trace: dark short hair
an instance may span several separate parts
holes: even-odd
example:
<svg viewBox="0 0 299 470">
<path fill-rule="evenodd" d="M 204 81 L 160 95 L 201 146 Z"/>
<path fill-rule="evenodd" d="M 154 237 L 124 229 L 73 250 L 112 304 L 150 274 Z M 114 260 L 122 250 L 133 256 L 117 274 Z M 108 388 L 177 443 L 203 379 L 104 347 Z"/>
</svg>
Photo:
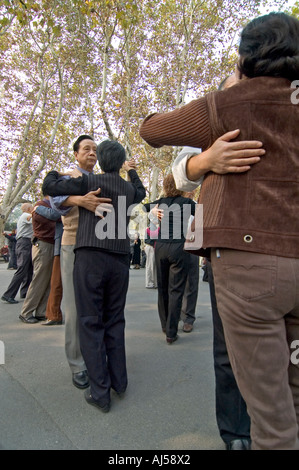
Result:
<svg viewBox="0 0 299 470">
<path fill-rule="evenodd" d="M 183 195 L 183 191 L 177 189 L 174 177 L 172 173 L 168 173 L 170 174 L 166 175 L 163 181 L 163 192 L 165 197 L 174 197 L 181 196 Z"/>
<path fill-rule="evenodd" d="M 98 162 L 102 170 L 106 173 L 119 171 L 126 159 L 126 152 L 123 146 L 117 141 L 106 140 L 102 142 L 97 146 L 97 156 Z"/>
<path fill-rule="evenodd" d="M 78 152 L 79 148 L 80 142 L 87 139 L 94 141 L 93 137 L 92 137 L 88 135 L 80 135 L 74 143 L 73 146 L 73 150 L 74 152 Z"/>
<path fill-rule="evenodd" d="M 299 20 L 292 16 L 280 12 L 278 13 L 272 13 L 257 18 L 251 21 L 242 31 L 239 49 L 240 60 L 238 67 L 241 73 L 250 78 L 261 76 L 269 76 L 286 78 L 292 81 L 299 78 Z"/>
</svg>

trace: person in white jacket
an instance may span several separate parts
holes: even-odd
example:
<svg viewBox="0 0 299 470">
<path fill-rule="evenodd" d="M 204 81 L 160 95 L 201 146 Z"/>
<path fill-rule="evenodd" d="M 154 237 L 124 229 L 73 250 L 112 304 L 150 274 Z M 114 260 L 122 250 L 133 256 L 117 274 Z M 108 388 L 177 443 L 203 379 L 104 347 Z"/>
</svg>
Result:
<svg viewBox="0 0 299 470">
<path fill-rule="evenodd" d="M 213 351 L 215 380 L 216 418 L 220 435 L 226 446 L 226 450 L 250 450 L 250 419 L 247 413 L 246 404 L 241 395 L 232 370 L 227 351 L 222 323 L 218 312 L 211 263 L 207 259 L 208 278 L 211 301 L 213 321 Z M 231 173 L 242 173 L 250 170 L 251 165 L 258 163 L 264 151 L 258 141 L 251 141 L 229 142 L 238 136 L 240 130 L 235 130 L 220 137 L 207 151 L 203 152 L 198 148 L 184 147 L 175 160 L 172 169 L 177 189 L 185 191 L 193 191 L 201 185 L 205 174 L 211 171 L 220 174 Z M 232 86 L 236 79 L 232 76 L 222 83 L 222 87 Z"/>
<path fill-rule="evenodd" d="M 207 259 L 207 267 L 209 275 L 209 282 L 213 321 L 213 355 L 214 361 L 216 404 L 216 419 L 220 435 L 228 450 L 250 449 L 250 419 L 246 410 L 246 405 L 239 391 L 230 363 L 226 346 L 225 341 L 222 323 L 218 312 L 210 261 Z M 190 158 L 201 154 L 201 149 L 197 149 L 189 147 L 185 147 L 179 154 L 173 165 L 172 169 L 177 188 L 186 191 L 191 191 L 197 188 L 202 183 L 204 175 L 193 181 L 188 178 L 187 171 L 187 164 Z M 218 157 L 223 154 L 219 151 Z"/>
</svg>

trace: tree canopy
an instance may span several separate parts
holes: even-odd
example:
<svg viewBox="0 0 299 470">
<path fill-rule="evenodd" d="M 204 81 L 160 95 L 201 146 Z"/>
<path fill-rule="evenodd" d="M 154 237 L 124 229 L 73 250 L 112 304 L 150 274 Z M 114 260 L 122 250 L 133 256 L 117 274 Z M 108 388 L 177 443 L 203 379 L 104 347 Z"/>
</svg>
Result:
<svg viewBox="0 0 299 470">
<path fill-rule="evenodd" d="M 16 205 L 25 200 L 34 201 L 39 198 L 42 178 L 49 169 L 63 169 L 73 164 L 72 143 L 80 134 L 91 134 L 97 142 L 107 138 L 118 140 L 123 144 L 129 157 L 134 157 L 147 190 L 148 199 L 156 199 L 163 176 L 169 170 L 178 150 L 174 148 L 153 149 L 143 142 L 138 131 L 142 119 L 152 111 L 165 111 L 173 109 L 208 91 L 215 89 L 223 78 L 233 71 L 236 63 L 239 31 L 251 19 L 259 14 L 262 7 L 269 11 L 284 8 L 287 1 L 228 0 L 3 0 L 0 7 L 0 95 L 1 109 L 0 172 L 1 212 L 4 222 Z M 293 10 L 293 14 L 298 14 L 298 3 Z"/>
</svg>

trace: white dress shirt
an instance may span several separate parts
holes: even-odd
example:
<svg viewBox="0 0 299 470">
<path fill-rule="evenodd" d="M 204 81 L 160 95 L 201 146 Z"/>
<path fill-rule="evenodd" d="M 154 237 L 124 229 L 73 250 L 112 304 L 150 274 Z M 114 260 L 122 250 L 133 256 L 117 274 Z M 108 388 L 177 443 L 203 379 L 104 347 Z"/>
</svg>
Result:
<svg viewBox="0 0 299 470">
<path fill-rule="evenodd" d="M 175 160 L 172 167 L 172 171 L 175 181 L 177 189 L 183 191 L 192 191 L 198 188 L 199 185 L 201 185 L 204 177 L 203 176 L 199 179 L 195 181 L 192 181 L 187 178 L 186 170 L 186 166 L 187 162 L 192 156 L 197 155 L 203 151 L 199 148 L 189 147 L 184 147 Z"/>
</svg>

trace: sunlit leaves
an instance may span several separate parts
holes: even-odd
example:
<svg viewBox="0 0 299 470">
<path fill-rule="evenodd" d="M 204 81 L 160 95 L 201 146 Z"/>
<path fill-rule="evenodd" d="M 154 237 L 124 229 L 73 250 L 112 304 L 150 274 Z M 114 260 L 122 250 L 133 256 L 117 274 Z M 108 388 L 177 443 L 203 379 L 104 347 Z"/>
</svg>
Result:
<svg viewBox="0 0 299 470">
<path fill-rule="evenodd" d="M 65 168 L 72 160 L 71 142 L 81 133 L 90 133 L 99 141 L 110 136 L 120 141 L 138 162 L 140 172 L 149 192 L 157 175 L 160 185 L 164 174 L 168 172 L 178 149 L 164 148 L 158 151 L 147 146 L 139 136 L 139 127 L 143 118 L 152 111 L 169 111 L 200 95 L 216 88 L 221 80 L 234 69 L 237 58 L 237 47 L 239 31 L 245 23 L 258 14 L 262 4 L 269 3 L 276 9 L 284 5 L 284 1 L 243 0 L 236 2 L 227 0 L 2 0 L 0 8 L 0 101 L 2 112 L 0 116 L 2 172 L 5 176 L 4 190 L 13 191 L 20 180 L 29 181 L 44 157 L 45 165 L 26 195 L 37 191 L 45 171 L 55 168 Z M 23 144 L 25 149 L 18 165 L 13 169 Z M 14 170 L 15 177 L 10 189 L 7 181 Z M 58 125 L 56 119 L 62 98 L 63 104 Z M 56 136 L 48 149 L 53 131 Z M 298 2 L 292 13 L 298 14 Z M 41 89 L 41 99 L 35 103 Z M 34 109 L 34 118 L 29 119 Z"/>
<path fill-rule="evenodd" d="M 292 15 L 298 18 L 299 18 L 299 2 L 295 2 L 297 3 L 293 6 L 292 11 Z"/>
</svg>

